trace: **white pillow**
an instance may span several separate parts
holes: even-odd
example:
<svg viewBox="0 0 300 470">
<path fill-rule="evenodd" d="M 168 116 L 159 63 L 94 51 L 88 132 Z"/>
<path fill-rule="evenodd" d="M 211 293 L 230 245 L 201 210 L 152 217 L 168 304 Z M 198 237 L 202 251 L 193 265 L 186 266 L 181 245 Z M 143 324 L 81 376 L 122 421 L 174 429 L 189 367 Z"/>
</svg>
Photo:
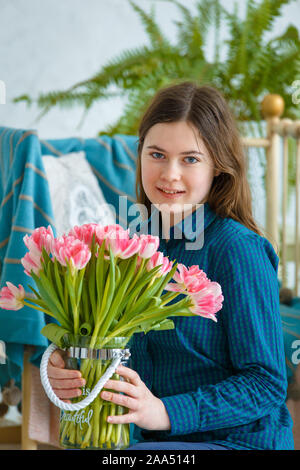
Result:
<svg viewBox="0 0 300 470">
<path fill-rule="evenodd" d="M 67 233 L 74 225 L 82 225 L 86 223 L 98 223 L 103 225 L 116 224 L 116 218 L 112 207 L 107 204 L 97 180 L 91 169 L 89 164 L 85 157 L 85 152 L 81 151 L 57 157 L 50 155 L 43 155 L 42 157 L 48 181 L 57 236 Z"/>
</svg>

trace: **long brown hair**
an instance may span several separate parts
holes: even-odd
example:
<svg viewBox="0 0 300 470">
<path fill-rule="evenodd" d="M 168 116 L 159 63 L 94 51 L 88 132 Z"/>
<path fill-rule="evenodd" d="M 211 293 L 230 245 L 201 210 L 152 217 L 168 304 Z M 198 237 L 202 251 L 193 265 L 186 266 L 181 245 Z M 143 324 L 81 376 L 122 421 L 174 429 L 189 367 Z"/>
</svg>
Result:
<svg viewBox="0 0 300 470">
<path fill-rule="evenodd" d="M 193 124 L 198 130 L 213 161 L 215 169 L 220 171 L 219 175 L 214 177 L 207 201 L 211 208 L 221 217 L 231 217 L 256 233 L 263 236 L 252 215 L 252 205 L 250 188 L 247 178 L 246 162 L 242 144 L 236 124 L 227 102 L 219 91 L 209 85 L 201 86 L 189 81 L 168 86 L 160 89 L 153 98 L 141 119 L 138 132 L 139 137 L 136 184 L 136 194 L 138 202 L 145 205 L 149 214 L 151 209 L 151 203 L 147 197 L 142 186 L 141 167 L 141 155 L 146 134 L 152 126 L 158 123 L 185 121 Z"/>
</svg>

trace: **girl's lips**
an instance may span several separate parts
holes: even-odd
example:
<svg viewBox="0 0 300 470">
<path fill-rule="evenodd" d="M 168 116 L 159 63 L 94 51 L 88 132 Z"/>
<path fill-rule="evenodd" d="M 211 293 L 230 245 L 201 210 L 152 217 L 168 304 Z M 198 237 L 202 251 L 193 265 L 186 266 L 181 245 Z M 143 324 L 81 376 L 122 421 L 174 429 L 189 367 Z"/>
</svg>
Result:
<svg viewBox="0 0 300 470">
<path fill-rule="evenodd" d="M 164 191 L 157 187 L 158 191 L 165 197 L 171 199 L 175 199 L 182 196 L 185 192 L 185 191 L 180 192 L 176 193 L 173 194 L 164 192 Z"/>
</svg>

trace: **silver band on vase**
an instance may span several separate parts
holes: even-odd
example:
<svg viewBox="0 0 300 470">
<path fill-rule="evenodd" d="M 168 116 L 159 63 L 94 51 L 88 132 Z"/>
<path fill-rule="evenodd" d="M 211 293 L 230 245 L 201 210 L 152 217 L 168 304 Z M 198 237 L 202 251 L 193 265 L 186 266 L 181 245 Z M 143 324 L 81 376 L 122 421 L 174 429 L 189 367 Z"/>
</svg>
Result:
<svg viewBox="0 0 300 470">
<path fill-rule="evenodd" d="M 110 360 L 116 357 L 121 354 L 123 360 L 128 360 L 131 355 L 129 349 L 117 349 L 111 348 L 105 349 L 95 349 L 91 348 L 81 347 L 69 346 L 66 351 L 69 358 L 84 359 L 108 360 Z"/>
</svg>

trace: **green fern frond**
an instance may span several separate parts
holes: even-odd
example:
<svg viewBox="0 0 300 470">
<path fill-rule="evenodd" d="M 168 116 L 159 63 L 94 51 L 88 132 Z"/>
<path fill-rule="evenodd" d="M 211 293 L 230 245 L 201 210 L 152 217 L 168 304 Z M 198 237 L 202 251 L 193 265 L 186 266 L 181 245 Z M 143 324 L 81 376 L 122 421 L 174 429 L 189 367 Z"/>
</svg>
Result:
<svg viewBox="0 0 300 470">
<path fill-rule="evenodd" d="M 219 63 L 220 56 L 221 42 L 221 37 L 220 33 L 222 17 L 222 10 L 220 6 L 220 4 L 218 0 L 214 2 L 214 37 L 215 37 L 214 42 L 215 40 L 214 47 L 214 62 L 215 64 Z"/>
<path fill-rule="evenodd" d="M 144 11 L 137 5 L 131 0 L 129 2 L 134 10 L 136 11 L 140 18 L 149 36 L 152 47 L 155 48 L 163 46 L 170 46 L 169 40 L 166 38 L 155 21 L 154 18 L 154 10 L 149 15 Z"/>
<path fill-rule="evenodd" d="M 126 135 L 136 135 L 138 131 L 138 126 L 142 115 L 155 93 L 157 89 L 172 83 L 177 83 L 179 80 L 177 76 L 177 68 L 175 63 L 169 63 L 167 64 L 161 63 L 151 75 L 146 75 L 140 79 L 137 87 L 129 93 L 128 99 L 123 111 L 122 117 L 114 124 L 110 125 L 100 133 L 102 134 L 113 135 L 117 128 L 119 133 Z"/>
<path fill-rule="evenodd" d="M 221 4 L 221 10 L 230 33 L 230 39 L 224 41 L 227 46 L 226 74 L 228 76 L 233 76 L 239 73 L 239 65 L 237 62 L 237 57 L 241 39 L 243 29 L 243 25 L 239 19 L 238 6 L 235 4 L 233 13 L 228 12 Z"/>
<path fill-rule="evenodd" d="M 271 7 L 271 0 L 262 0 L 260 5 L 256 6 L 255 2 L 251 2 L 251 5 L 248 11 L 248 16 L 247 20 L 249 25 L 252 29 L 253 35 L 254 40 L 258 43 L 262 40 L 262 36 L 265 32 L 270 30 L 274 19 L 274 11 Z"/>
<path fill-rule="evenodd" d="M 251 33 L 251 27 L 249 19 L 249 14 L 252 10 L 254 1 L 252 0 L 248 0 L 247 2 L 246 17 L 240 37 L 239 44 L 236 53 L 236 64 L 238 73 L 244 75 L 246 80 L 249 72 L 248 63 L 248 49 L 249 37 Z"/>
<path fill-rule="evenodd" d="M 198 13 L 198 17 L 199 25 L 201 26 L 202 32 L 203 37 L 205 37 L 214 22 L 216 11 L 220 14 L 221 13 L 220 2 L 219 0 L 198 0 L 196 6 Z"/>
<path fill-rule="evenodd" d="M 253 1 L 249 9 L 248 16 L 248 21 L 250 26 L 253 33 L 253 39 L 258 45 L 262 39 L 264 34 L 272 29 L 274 24 L 275 19 L 280 16 L 282 7 L 288 3 L 290 3 L 290 0 L 263 0 L 258 5 Z"/>
<path fill-rule="evenodd" d="M 26 94 L 22 94 L 12 99 L 12 102 L 15 103 L 22 102 L 26 102 L 29 106 L 31 105 L 33 101 L 31 97 L 30 96 Z"/>
<path fill-rule="evenodd" d="M 282 35 L 275 39 L 278 41 L 284 40 L 282 41 L 288 40 L 292 41 L 295 43 L 299 42 L 300 38 L 298 29 L 295 26 L 291 25 L 289 26 L 288 26 L 286 30 Z"/>
<path fill-rule="evenodd" d="M 258 50 L 256 55 L 256 59 L 253 65 L 251 76 L 251 88 L 256 89 L 259 96 L 263 90 L 267 89 L 272 66 L 273 58 L 273 49 L 267 43 L 266 47 Z"/>
<path fill-rule="evenodd" d="M 197 56 L 198 57 L 204 58 L 204 52 L 203 47 L 204 43 L 203 32 L 203 26 L 200 22 L 198 17 L 193 17 L 189 9 L 176 0 L 173 0 L 173 2 L 181 12 L 183 17 L 183 21 L 175 21 L 178 30 L 177 33 L 177 40 L 182 52 L 182 55 L 188 55 L 191 57 Z"/>
<path fill-rule="evenodd" d="M 109 60 L 106 65 L 102 67 L 100 71 L 87 80 L 79 82 L 72 87 L 71 90 L 91 83 L 97 84 L 98 86 L 105 87 L 110 83 L 118 84 L 123 82 L 126 87 L 126 78 L 130 73 L 131 69 L 139 65 L 148 61 L 154 60 L 155 52 L 147 46 L 142 46 L 130 50 L 126 50 L 114 58 Z"/>
</svg>

